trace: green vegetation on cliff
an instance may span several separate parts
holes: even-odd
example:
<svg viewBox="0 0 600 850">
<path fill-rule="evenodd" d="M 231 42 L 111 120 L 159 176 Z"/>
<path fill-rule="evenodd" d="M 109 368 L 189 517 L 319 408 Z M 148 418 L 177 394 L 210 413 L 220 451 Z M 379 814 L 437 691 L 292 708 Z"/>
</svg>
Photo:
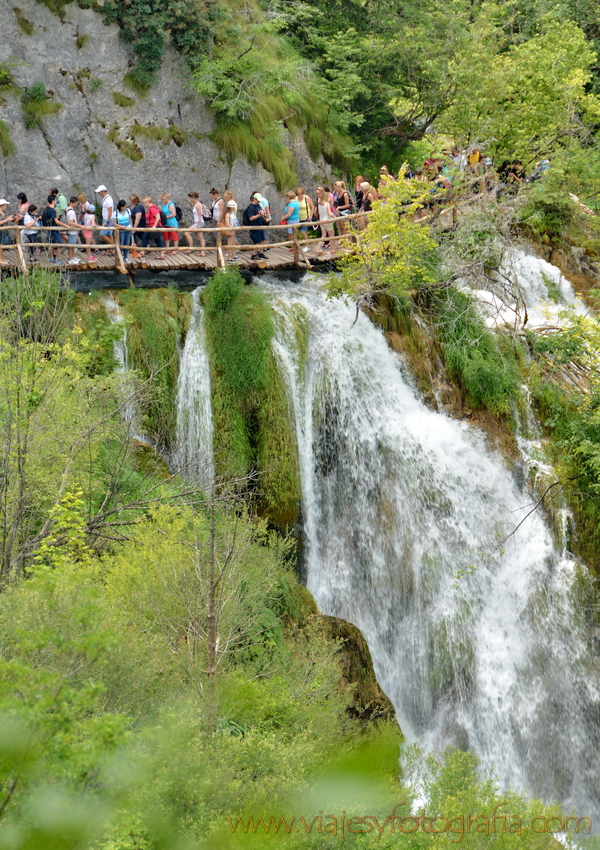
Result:
<svg viewBox="0 0 600 850">
<path fill-rule="evenodd" d="M 258 470 L 260 474 L 257 487 L 262 507 L 273 522 L 287 524 L 295 522 L 299 507 L 300 489 L 296 442 L 287 401 L 286 390 L 272 351 L 271 343 L 275 330 L 273 315 L 267 297 L 262 293 L 246 287 L 237 269 L 214 273 L 203 294 L 207 340 L 210 358 L 213 416 L 215 428 L 214 447 L 217 469 L 230 477 L 242 477 Z"/>
</svg>

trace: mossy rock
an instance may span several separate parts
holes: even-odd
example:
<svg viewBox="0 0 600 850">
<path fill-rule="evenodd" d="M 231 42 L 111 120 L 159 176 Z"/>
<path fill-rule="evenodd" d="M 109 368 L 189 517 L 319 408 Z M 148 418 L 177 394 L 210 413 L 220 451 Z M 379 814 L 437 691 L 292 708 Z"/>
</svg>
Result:
<svg viewBox="0 0 600 850">
<path fill-rule="evenodd" d="M 344 619 L 328 616 L 321 617 L 326 634 L 340 643 L 340 658 L 342 669 L 342 687 L 352 688 L 353 694 L 348 710 L 349 715 L 366 723 L 375 719 L 394 720 L 396 716 L 394 707 L 377 682 L 369 649 L 364 637 L 359 629 Z"/>
</svg>

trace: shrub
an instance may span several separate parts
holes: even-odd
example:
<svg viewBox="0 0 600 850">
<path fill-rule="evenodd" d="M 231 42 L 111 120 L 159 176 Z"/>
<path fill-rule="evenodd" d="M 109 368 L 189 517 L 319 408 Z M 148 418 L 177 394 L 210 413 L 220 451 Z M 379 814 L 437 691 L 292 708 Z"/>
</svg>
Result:
<svg viewBox="0 0 600 850">
<path fill-rule="evenodd" d="M 33 129 L 31 128 L 41 127 L 43 117 L 57 113 L 62 108 L 62 104 L 53 102 L 47 92 L 43 83 L 37 83 L 28 88 L 22 96 L 22 106 L 26 128 Z"/>
</svg>

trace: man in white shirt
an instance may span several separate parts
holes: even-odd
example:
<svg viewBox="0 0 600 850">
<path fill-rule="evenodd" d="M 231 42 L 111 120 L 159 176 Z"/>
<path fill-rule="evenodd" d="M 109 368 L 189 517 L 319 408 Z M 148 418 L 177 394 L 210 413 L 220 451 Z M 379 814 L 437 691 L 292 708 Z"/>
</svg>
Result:
<svg viewBox="0 0 600 850">
<path fill-rule="evenodd" d="M 77 236 L 82 227 L 77 221 L 77 208 L 79 201 L 76 195 L 70 198 L 69 204 L 66 210 L 66 220 L 69 228 L 68 233 L 68 256 L 69 254 L 68 264 L 75 265 L 80 263 L 80 260 L 74 257 L 74 246 L 77 242 Z"/>
<path fill-rule="evenodd" d="M 102 197 L 102 222 L 103 228 L 113 227 L 115 223 L 115 209 L 113 199 L 108 193 L 106 186 L 102 184 L 94 191 Z M 109 229 L 101 229 L 99 233 L 100 239 L 107 244 L 112 245 L 114 241 L 113 236 L 113 230 Z"/>
</svg>

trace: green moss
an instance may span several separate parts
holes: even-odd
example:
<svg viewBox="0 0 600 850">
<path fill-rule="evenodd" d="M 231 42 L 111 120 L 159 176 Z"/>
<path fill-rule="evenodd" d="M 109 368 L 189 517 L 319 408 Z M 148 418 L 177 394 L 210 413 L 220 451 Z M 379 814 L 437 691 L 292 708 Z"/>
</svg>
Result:
<svg viewBox="0 0 600 850">
<path fill-rule="evenodd" d="M 33 22 L 29 21 L 25 16 L 22 11 L 19 7 L 14 7 L 13 11 L 16 17 L 18 25 L 23 33 L 29 36 L 33 34 L 35 28 Z"/>
<path fill-rule="evenodd" d="M 170 289 L 149 291 L 133 290 L 119 293 L 118 300 L 123 304 L 124 314 L 128 323 L 127 339 L 130 362 L 144 380 L 148 381 L 147 396 L 143 405 L 143 416 L 144 430 L 152 436 L 160 446 L 169 446 L 173 442 L 176 423 L 176 397 L 179 365 L 178 344 L 180 333 L 177 293 Z"/>
<path fill-rule="evenodd" d="M 87 34 L 83 34 L 77 33 L 76 38 L 76 45 L 78 50 L 81 50 L 89 41 L 91 37 Z"/>
<path fill-rule="evenodd" d="M 257 458 L 261 476 L 259 484 L 259 490 L 261 494 L 261 507 L 273 522 L 282 525 L 292 525 L 297 521 L 301 495 L 301 488 L 296 437 L 284 382 L 272 350 L 269 358 L 267 383 L 258 408 Z"/>
<path fill-rule="evenodd" d="M 136 102 L 135 99 L 128 97 L 128 96 L 117 91 L 114 91 L 112 97 L 113 95 L 113 100 L 117 106 L 124 108 L 128 108 L 134 106 Z"/>
</svg>

